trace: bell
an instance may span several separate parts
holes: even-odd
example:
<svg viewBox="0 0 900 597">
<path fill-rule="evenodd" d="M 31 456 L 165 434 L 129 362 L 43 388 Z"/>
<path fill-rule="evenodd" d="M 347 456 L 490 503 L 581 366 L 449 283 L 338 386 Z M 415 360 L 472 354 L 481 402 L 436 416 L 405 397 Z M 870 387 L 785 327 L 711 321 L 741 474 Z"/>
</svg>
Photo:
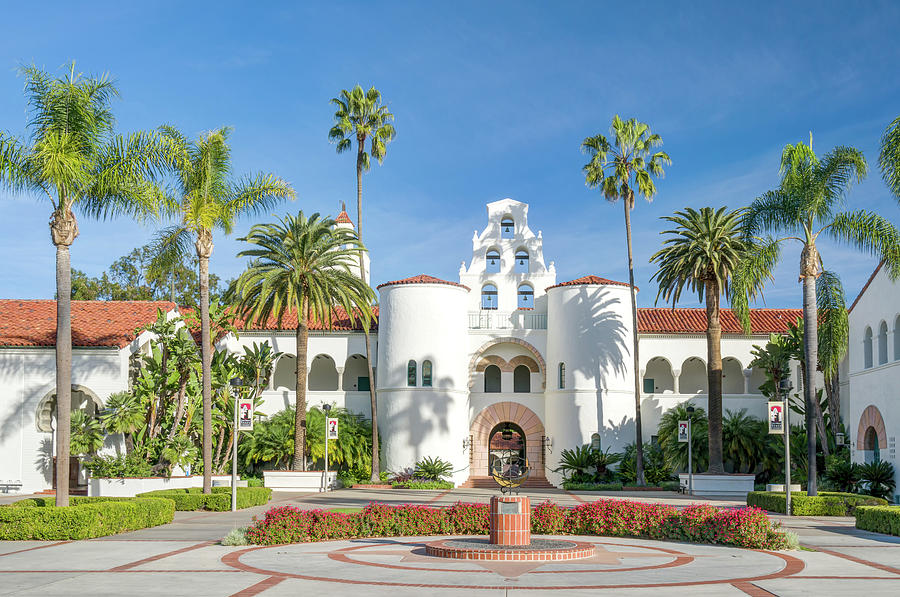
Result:
<svg viewBox="0 0 900 597">
<path fill-rule="evenodd" d="M 513 230 L 511 230 L 511 226 L 507 225 L 505 226 L 504 227 L 504 233 L 509 233 Z"/>
<path fill-rule="evenodd" d="M 496 265 L 496 260 L 493 258 L 489 262 L 491 266 Z"/>
<path fill-rule="evenodd" d="M 524 259 L 520 259 L 519 264 L 520 265 L 525 265 L 525 263 Z"/>
</svg>

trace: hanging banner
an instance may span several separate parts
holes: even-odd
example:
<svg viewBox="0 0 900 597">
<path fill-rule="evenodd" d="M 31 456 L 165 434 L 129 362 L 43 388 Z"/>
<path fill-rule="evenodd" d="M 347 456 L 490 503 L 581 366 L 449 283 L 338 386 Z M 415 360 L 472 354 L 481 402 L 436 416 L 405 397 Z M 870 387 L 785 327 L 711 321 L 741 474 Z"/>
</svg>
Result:
<svg viewBox="0 0 900 597">
<path fill-rule="evenodd" d="M 784 434 L 784 403 L 780 401 L 775 402 L 768 402 L 768 430 L 769 434 Z"/>
<path fill-rule="evenodd" d="M 689 426 L 689 422 L 685 420 L 686 421 L 678 421 L 678 442 L 683 443 L 689 442 L 689 436 L 688 432 Z"/>
<path fill-rule="evenodd" d="M 338 418 L 327 418 L 326 421 L 327 436 L 328 440 L 338 440 Z"/>
<path fill-rule="evenodd" d="M 238 399 L 238 431 L 248 431 L 253 429 L 253 423 L 254 405 L 252 399 Z"/>
</svg>

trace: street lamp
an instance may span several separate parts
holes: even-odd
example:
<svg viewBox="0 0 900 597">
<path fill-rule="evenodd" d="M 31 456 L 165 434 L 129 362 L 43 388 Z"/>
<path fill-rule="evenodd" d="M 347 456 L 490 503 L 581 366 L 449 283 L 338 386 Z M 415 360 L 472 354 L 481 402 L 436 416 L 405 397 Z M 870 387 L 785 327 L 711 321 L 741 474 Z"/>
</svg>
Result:
<svg viewBox="0 0 900 597">
<path fill-rule="evenodd" d="M 790 450 L 789 395 L 793 387 L 789 377 L 785 377 L 779 381 L 778 389 L 783 398 L 784 437 L 785 441 L 785 482 L 786 504 L 786 515 L 791 517 L 791 491 Z"/>
<path fill-rule="evenodd" d="M 239 423 L 238 419 L 239 415 L 239 399 L 243 380 L 237 376 L 230 380 L 231 389 L 234 399 L 234 436 L 232 460 L 231 483 L 231 512 L 237 511 L 237 467 L 238 441 L 239 431 L 238 427 Z"/>
<path fill-rule="evenodd" d="M 688 416 L 688 458 L 689 494 L 693 496 L 693 482 L 692 459 L 692 420 L 695 409 L 693 405 L 689 405 L 686 409 Z"/>
<path fill-rule="evenodd" d="M 328 420 L 328 416 L 332 408 L 332 404 L 323 404 L 322 409 L 325 415 L 325 454 L 324 477 L 324 484 L 323 482 L 324 491 L 327 491 L 329 487 L 328 476 L 328 443 L 329 437 Z"/>
</svg>

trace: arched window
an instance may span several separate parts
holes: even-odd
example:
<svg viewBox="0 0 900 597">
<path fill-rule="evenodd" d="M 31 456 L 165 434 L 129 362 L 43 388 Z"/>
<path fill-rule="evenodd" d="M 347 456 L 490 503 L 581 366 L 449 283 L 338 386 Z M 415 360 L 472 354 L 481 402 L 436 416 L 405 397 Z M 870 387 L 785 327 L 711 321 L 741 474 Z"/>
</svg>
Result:
<svg viewBox="0 0 900 597">
<path fill-rule="evenodd" d="M 492 284 L 487 284 L 483 286 L 481 296 L 481 308 L 485 310 L 496 310 L 498 307 L 498 294 L 497 287 Z"/>
<path fill-rule="evenodd" d="M 486 273 L 500 273 L 501 259 L 500 252 L 496 249 L 489 249 L 486 254 L 486 267 L 485 269 Z"/>
<path fill-rule="evenodd" d="M 871 327 L 866 327 L 865 331 L 863 351 L 864 355 L 864 368 L 871 368 L 873 365 L 873 333 Z"/>
<path fill-rule="evenodd" d="M 413 387 L 417 385 L 417 365 L 415 360 L 409 360 L 408 363 L 407 375 L 408 379 L 407 380 L 408 386 Z"/>
<path fill-rule="evenodd" d="M 432 362 L 429 360 L 424 360 L 422 368 L 422 387 L 432 387 Z"/>
<path fill-rule="evenodd" d="M 513 373 L 514 387 L 514 392 L 519 393 L 527 393 L 531 391 L 531 372 L 527 365 L 520 365 L 515 368 Z"/>
<path fill-rule="evenodd" d="M 484 369 L 484 391 L 487 393 L 499 393 L 501 390 L 501 372 L 499 367 L 495 365 L 490 365 Z"/>
<path fill-rule="evenodd" d="M 558 389 L 565 389 L 566 385 L 566 372 L 565 363 L 561 362 L 558 365 Z"/>
<path fill-rule="evenodd" d="M 530 309 L 534 307 L 534 290 L 529 284 L 523 284 L 518 287 L 517 295 L 518 299 L 517 305 L 519 309 Z"/>
<path fill-rule="evenodd" d="M 501 221 L 501 238 L 508 239 L 514 238 L 515 232 L 515 225 L 513 219 L 509 216 L 505 216 Z"/>
<path fill-rule="evenodd" d="M 887 336 L 888 330 L 886 322 L 882 321 L 880 325 L 878 339 L 878 364 L 881 365 L 888 363 L 888 353 Z"/>
<path fill-rule="evenodd" d="M 894 336 L 893 339 L 894 350 L 893 357 L 895 361 L 900 361 L 900 316 L 899 314 L 895 320 Z"/>
<path fill-rule="evenodd" d="M 529 273 L 529 255 L 526 249 L 518 249 L 515 254 L 515 273 Z"/>
</svg>

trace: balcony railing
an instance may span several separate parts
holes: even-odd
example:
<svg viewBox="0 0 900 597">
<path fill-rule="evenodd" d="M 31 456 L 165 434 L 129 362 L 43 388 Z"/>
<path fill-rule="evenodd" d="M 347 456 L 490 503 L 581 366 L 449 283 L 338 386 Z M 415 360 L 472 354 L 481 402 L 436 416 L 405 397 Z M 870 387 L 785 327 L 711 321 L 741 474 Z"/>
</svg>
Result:
<svg viewBox="0 0 900 597">
<path fill-rule="evenodd" d="M 493 330 L 514 329 L 547 329 L 547 313 L 539 313 L 523 310 L 511 312 L 503 312 L 491 310 L 469 311 L 469 329 Z"/>
</svg>

